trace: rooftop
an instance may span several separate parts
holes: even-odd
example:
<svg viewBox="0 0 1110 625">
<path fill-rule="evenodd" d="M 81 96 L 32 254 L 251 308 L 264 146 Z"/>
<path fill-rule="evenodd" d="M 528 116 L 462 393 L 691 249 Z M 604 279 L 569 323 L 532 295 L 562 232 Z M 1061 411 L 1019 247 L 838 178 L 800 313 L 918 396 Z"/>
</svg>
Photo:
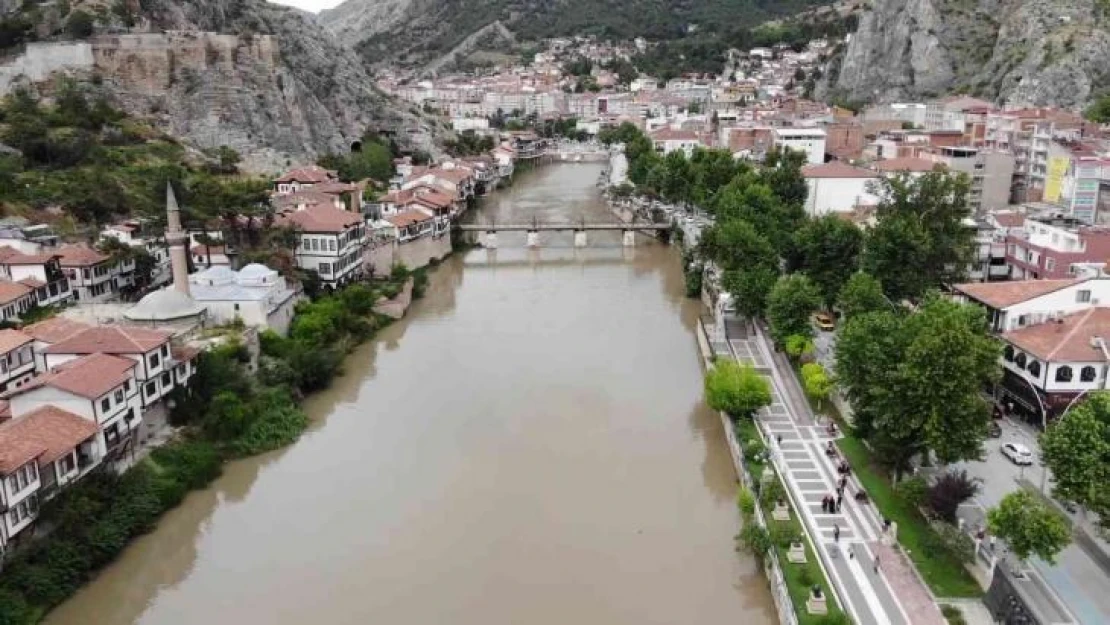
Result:
<svg viewBox="0 0 1110 625">
<path fill-rule="evenodd" d="M 58 248 L 57 253 L 60 258 L 60 264 L 63 266 L 91 266 L 109 260 L 110 257 L 101 253 L 94 249 L 81 245 L 66 245 Z"/>
<path fill-rule="evenodd" d="M 11 329 L 2 329 L 0 332 L 0 354 L 5 354 L 14 350 L 33 341 L 33 337 L 17 330 Z"/>
<path fill-rule="evenodd" d="M 1024 351 L 1046 362 L 1102 362 L 1105 357 L 1100 347 L 1091 341 L 1096 337 L 1110 337 L 1110 308 L 1096 307 L 1043 323 L 1024 327 L 1004 334 L 1004 339 Z"/>
<path fill-rule="evenodd" d="M 131 359 L 100 353 L 94 353 L 64 363 L 55 367 L 50 371 L 34 378 L 22 387 L 9 392 L 8 396 L 18 395 L 33 389 L 45 386 L 49 386 L 89 399 L 95 400 L 121 385 L 131 377 L 131 371 L 139 364 Z"/>
<path fill-rule="evenodd" d="M 172 334 L 168 332 L 130 326 L 100 326 L 89 328 L 47 347 L 43 352 L 50 354 L 90 354 L 99 352 L 109 354 L 136 354 L 151 351 L 168 342 Z"/>
<path fill-rule="evenodd" d="M 872 168 L 878 171 L 885 172 L 929 172 L 939 167 L 944 168 L 943 164 L 919 157 L 899 157 L 895 158 L 877 161 L 872 164 Z"/>
<path fill-rule="evenodd" d="M 314 205 L 301 210 L 288 210 L 278 214 L 276 222 L 280 225 L 293 225 L 306 232 L 315 233 L 338 233 L 358 225 L 364 221 L 360 214 L 337 209 L 329 205 Z"/>
<path fill-rule="evenodd" d="M 13 420 L 0 424 L 0 474 L 9 474 L 37 457 L 43 463 L 53 462 L 99 431 L 94 422 L 51 405 L 46 405 Z"/>
<path fill-rule="evenodd" d="M 1086 281 L 1083 279 L 1063 279 L 1059 280 L 1031 280 L 1004 282 L 970 283 L 955 285 L 954 289 L 959 292 L 994 309 L 1003 309 L 1071 286 Z"/>
<path fill-rule="evenodd" d="M 16 282 L 0 281 L 0 304 L 5 304 L 14 301 L 31 293 L 33 289 L 26 285 Z"/>
<path fill-rule="evenodd" d="M 86 330 L 93 326 L 61 316 L 56 316 L 22 328 L 23 332 L 40 341 L 47 343 L 57 343 Z"/>
<path fill-rule="evenodd" d="M 803 167 L 801 171 L 805 178 L 878 178 L 879 176 L 876 172 L 836 161 L 817 165 L 811 165 Z"/>
</svg>

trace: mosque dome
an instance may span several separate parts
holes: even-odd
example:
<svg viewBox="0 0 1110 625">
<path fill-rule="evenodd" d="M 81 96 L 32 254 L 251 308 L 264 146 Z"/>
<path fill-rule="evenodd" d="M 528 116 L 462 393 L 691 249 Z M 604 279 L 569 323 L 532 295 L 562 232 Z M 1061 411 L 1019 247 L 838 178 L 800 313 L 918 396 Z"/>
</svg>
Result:
<svg viewBox="0 0 1110 625">
<path fill-rule="evenodd" d="M 272 282 L 277 272 L 261 264 L 256 263 L 252 263 L 243 267 L 238 273 L 238 279 L 240 284 L 247 285 L 253 285 L 266 284 Z"/>
<path fill-rule="evenodd" d="M 205 312 L 206 308 L 195 301 L 190 296 L 170 287 L 151 293 L 142 298 L 134 307 L 124 313 L 125 318 L 135 321 L 166 321 L 175 320 L 198 316 Z"/>
<path fill-rule="evenodd" d="M 211 286 L 222 286 L 234 284 L 236 281 L 236 272 L 225 266 L 214 266 L 189 276 L 189 280 L 193 284 Z"/>
</svg>

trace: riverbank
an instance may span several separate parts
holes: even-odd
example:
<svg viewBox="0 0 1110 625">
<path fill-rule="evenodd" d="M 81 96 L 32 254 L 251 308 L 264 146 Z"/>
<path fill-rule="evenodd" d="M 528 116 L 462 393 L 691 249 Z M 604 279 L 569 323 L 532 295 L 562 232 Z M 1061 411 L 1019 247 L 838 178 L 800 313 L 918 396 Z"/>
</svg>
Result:
<svg viewBox="0 0 1110 625">
<path fill-rule="evenodd" d="M 288 339 L 264 332 L 257 363 L 243 341 L 245 328 L 225 327 L 227 341 L 220 347 L 200 355 L 197 372 L 188 392 L 175 394 L 171 421 L 178 429 L 169 441 L 120 474 L 105 466 L 43 504 L 37 535 L 5 561 L 0 576 L 0 624 L 29 625 L 40 622 L 51 609 L 67 599 L 121 553 L 133 539 L 152 530 L 162 515 L 178 506 L 189 492 L 203 488 L 219 476 L 226 462 L 279 449 L 295 442 L 310 424 L 299 399 L 328 385 L 346 353 L 404 314 L 415 297 L 420 297 L 427 280 L 421 273 L 396 272 L 388 282 L 353 286 L 300 307 Z M 304 328 L 319 323 L 329 328 L 310 341 Z M 345 308 L 337 312 L 336 302 Z"/>
</svg>

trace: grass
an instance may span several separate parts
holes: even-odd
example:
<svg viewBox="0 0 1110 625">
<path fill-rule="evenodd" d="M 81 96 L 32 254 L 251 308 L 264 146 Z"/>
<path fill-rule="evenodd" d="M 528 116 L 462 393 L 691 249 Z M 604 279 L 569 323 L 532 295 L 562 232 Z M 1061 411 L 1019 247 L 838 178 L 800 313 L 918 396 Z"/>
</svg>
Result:
<svg viewBox="0 0 1110 625">
<path fill-rule="evenodd" d="M 809 541 L 804 541 L 807 562 L 803 564 L 792 563 L 787 559 L 788 548 L 776 544 L 775 549 L 792 602 L 800 625 L 822 625 L 826 619 L 842 612 L 834 595 Z M 787 521 L 775 521 L 771 515 L 773 505 L 769 502 L 765 503 L 757 496 L 760 505 L 768 524 L 767 530 L 774 536 L 777 528 L 787 527 L 796 535 L 802 536 L 806 534 L 796 510 L 791 510 L 791 519 Z M 827 600 L 829 615 L 812 615 L 806 609 L 806 604 L 813 584 L 818 584 Z M 740 419 L 736 426 L 737 439 L 745 449 L 747 441 L 760 439 L 753 421 L 749 419 Z M 759 483 L 765 464 L 754 459 L 745 452 L 744 459 L 745 468 L 755 483 Z"/>
<path fill-rule="evenodd" d="M 861 440 L 852 435 L 846 435 L 838 441 L 838 446 L 851 465 L 853 470 L 881 515 L 898 524 L 898 539 L 928 586 L 937 597 L 980 597 L 984 592 L 960 561 L 950 553 L 936 550 L 930 537 L 932 531 L 924 517 L 915 509 L 898 498 L 884 472 L 872 463 L 870 452 Z"/>
</svg>

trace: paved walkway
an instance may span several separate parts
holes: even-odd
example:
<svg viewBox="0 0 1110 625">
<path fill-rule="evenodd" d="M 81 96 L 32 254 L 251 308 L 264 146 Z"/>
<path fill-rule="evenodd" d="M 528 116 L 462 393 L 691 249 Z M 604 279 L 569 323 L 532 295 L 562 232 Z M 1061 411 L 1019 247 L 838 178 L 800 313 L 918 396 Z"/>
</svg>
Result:
<svg viewBox="0 0 1110 625">
<path fill-rule="evenodd" d="M 852 497 L 859 487 L 853 480 L 848 483 L 840 512 L 831 514 L 823 511 L 821 503 L 824 496 L 835 495 L 838 478 L 835 462 L 824 454 L 830 440 L 823 426 L 817 423 L 785 357 L 772 351 L 762 336 L 734 336 L 730 334 L 728 343 L 739 360 L 768 362 L 774 402 L 757 416 L 757 421 L 770 440 L 775 464 L 785 479 L 795 505 L 792 513 L 800 510 L 802 520 L 812 538 L 823 566 L 845 609 L 857 623 L 872 625 L 945 625 L 945 621 L 933 599 L 901 552 L 885 544 L 881 521 L 870 506 L 857 504 Z M 834 540 L 834 526 L 840 529 L 839 541 Z"/>
</svg>

